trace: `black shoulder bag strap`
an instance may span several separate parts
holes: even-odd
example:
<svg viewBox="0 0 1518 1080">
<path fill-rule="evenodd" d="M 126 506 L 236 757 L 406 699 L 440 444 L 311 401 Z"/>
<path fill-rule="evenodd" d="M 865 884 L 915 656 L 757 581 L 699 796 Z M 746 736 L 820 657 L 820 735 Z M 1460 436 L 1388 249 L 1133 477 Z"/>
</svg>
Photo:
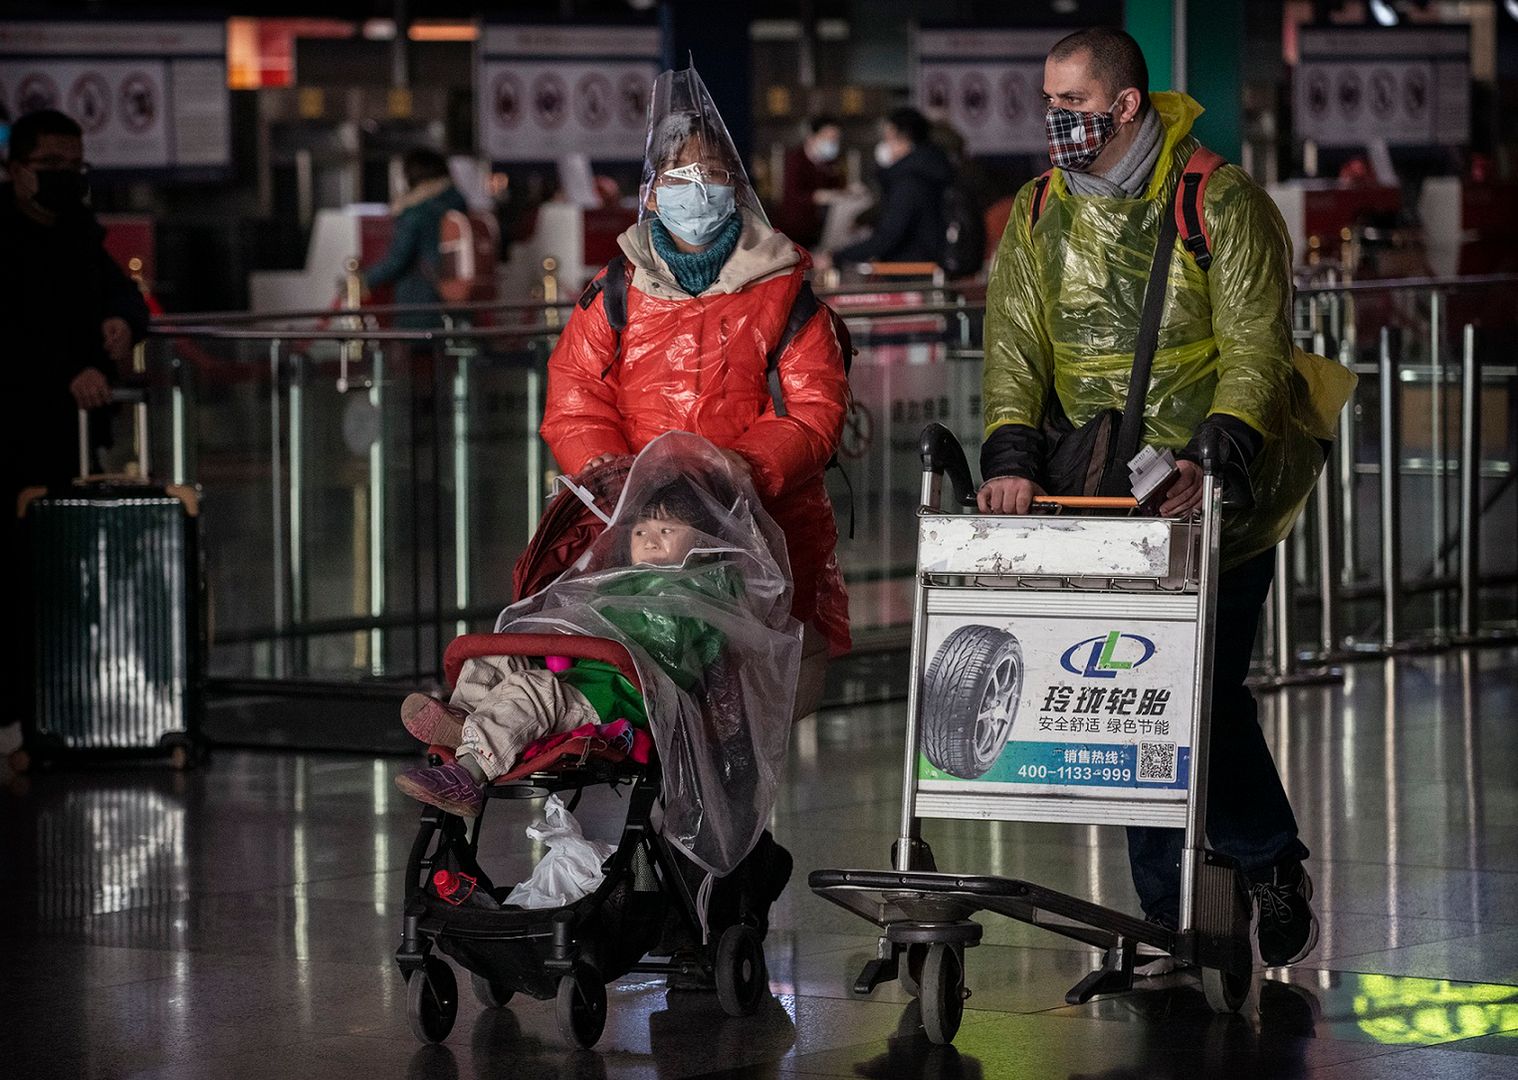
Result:
<svg viewBox="0 0 1518 1080">
<path fill-rule="evenodd" d="M 1178 234 L 1175 209 L 1172 204 L 1161 213 L 1161 228 L 1145 293 L 1129 389 L 1104 486 L 1113 489 L 1104 493 L 1130 494 L 1127 465 L 1139 451 L 1144 429 L 1145 407 L 1158 340 L 1173 253 Z M 1181 188 L 1178 184 L 1176 198 L 1180 197 Z"/>
<path fill-rule="evenodd" d="M 605 272 L 594 279 L 584 290 L 577 305 L 583 310 L 589 310 L 598 295 L 603 295 L 603 311 L 614 337 L 614 350 L 612 359 L 600 375 L 604 380 L 621 360 L 622 334 L 627 322 L 628 264 L 625 256 L 618 254 L 608 262 Z"/>
<path fill-rule="evenodd" d="M 799 333 L 819 310 L 821 305 L 809 283 L 803 282 L 793 302 L 781 335 L 766 355 L 766 380 L 770 392 L 775 416 L 782 417 L 788 416 L 778 367 L 781 355 Z"/>
</svg>

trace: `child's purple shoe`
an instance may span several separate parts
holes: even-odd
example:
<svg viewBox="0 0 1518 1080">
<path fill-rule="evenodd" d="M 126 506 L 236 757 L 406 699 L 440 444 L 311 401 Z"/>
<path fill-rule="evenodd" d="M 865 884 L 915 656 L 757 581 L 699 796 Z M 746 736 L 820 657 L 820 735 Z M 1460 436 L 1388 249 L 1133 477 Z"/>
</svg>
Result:
<svg viewBox="0 0 1518 1080">
<path fill-rule="evenodd" d="M 480 816 L 484 799 L 483 787 L 476 782 L 464 766 L 456 761 L 433 767 L 420 767 L 405 771 L 395 778 L 396 785 L 402 792 L 415 799 L 461 817 L 471 818 Z"/>
</svg>

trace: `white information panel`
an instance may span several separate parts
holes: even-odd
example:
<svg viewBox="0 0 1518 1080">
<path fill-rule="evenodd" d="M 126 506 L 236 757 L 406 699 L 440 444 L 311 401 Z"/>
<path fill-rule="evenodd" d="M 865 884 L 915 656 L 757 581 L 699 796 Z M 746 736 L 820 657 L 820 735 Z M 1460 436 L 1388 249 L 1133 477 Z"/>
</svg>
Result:
<svg viewBox="0 0 1518 1080">
<path fill-rule="evenodd" d="M 476 89 L 479 142 L 483 153 L 496 162 L 550 160 L 573 152 L 595 160 L 640 160 L 644 154 L 649 97 L 654 79 L 660 69 L 660 33 L 654 28 L 487 26 L 481 38 Z"/>
<path fill-rule="evenodd" d="M 0 23 L 0 103 L 15 117 L 46 107 L 71 115 L 83 128 L 86 157 L 94 168 L 153 169 L 181 167 L 224 167 L 230 164 L 230 109 L 226 75 L 225 31 L 223 22 L 12 22 Z"/>
<path fill-rule="evenodd" d="M 1458 146 L 1468 142 L 1470 129 L 1470 35 L 1468 26 L 1442 26 L 1376 29 L 1305 28 L 1300 31 L 1299 60 L 1294 79 L 1294 125 L 1296 137 L 1330 147 L 1362 147 L 1379 140 L 1390 146 Z"/>
<path fill-rule="evenodd" d="M 924 645 L 918 774 L 920 792 L 953 795 L 1045 795 L 1184 802 L 1192 763 L 1189 742 L 1196 660 L 1195 595 L 1166 598 L 1146 617 L 1130 601 L 1124 614 L 1104 616 L 1095 597 L 1062 602 L 1056 591 L 1040 602 L 1026 595 L 994 615 L 986 603 L 981 613 L 965 614 L 953 590 L 932 591 Z"/>
<path fill-rule="evenodd" d="M 931 116 L 944 118 L 965 137 L 968 151 L 976 156 L 1043 152 L 1047 150 L 1042 93 L 1044 63 L 1049 48 L 1069 30 L 929 30 L 918 31 L 915 95 L 916 105 Z"/>
</svg>

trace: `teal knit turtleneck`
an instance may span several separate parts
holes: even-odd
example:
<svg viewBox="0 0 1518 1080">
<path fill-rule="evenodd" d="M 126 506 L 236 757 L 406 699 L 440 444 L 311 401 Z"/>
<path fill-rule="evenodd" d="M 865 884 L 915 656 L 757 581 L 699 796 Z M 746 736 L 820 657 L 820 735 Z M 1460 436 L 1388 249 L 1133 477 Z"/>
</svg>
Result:
<svg viewBox="0 0 1518 1080">
<path fill-rule="evenodd" d="M 681 288 L 692 296 L 698 296 L 714 283 L 726 262 L 735 249 L 742 231 L 741 215 L 735 212 L 713 242 L 703 251 L 692 253 L 680 252 L 666 227 L 656 218 L 651 221 L 651 235 L 655 251 L 669 266 Z"/>
</svg>

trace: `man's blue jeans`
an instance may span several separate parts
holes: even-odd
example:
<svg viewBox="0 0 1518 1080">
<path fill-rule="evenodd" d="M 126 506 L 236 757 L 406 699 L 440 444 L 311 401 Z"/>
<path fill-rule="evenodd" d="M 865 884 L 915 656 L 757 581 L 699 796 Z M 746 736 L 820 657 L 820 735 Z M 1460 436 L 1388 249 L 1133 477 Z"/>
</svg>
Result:
<svg viewBox="0 0 1518 1080">
<path fill-rule="evenodd" d="M 1245 873 L 1263 879 L 1274 865 L 1304 860 L 1310 852 L 1299 840 L 1296 820 L 1258 721 L 1257 702 L 1245 684 L 1260 618 L 1274 572 L 1274 550 L 1267 551 L 1222 574 L 1218 586 L 1206 824 L 1210 848 L 1235 859 Z M 1145 915 L 1177 926 L 1180 900 L 1180 859 L 1184 837 L 1182 830 L 1131 826 L 1127 831 L 1132 877 Z"/>
</svg>

